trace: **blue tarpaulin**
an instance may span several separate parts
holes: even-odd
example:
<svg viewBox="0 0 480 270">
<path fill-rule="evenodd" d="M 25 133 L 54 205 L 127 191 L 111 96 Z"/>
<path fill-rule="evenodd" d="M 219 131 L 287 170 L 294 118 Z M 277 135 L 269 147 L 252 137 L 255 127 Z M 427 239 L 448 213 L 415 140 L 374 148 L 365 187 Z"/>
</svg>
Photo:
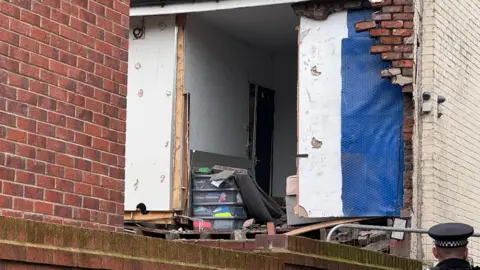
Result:
<svg viewBox="0 0 480 270">
<path fill-rule="evenodd" d="M 371 46 L 375 44 L 375 39 L 370 38 L 368 32 L 356 33 L 354 27 L 355 22 L 371 20 L 372 10 L 355 10 L 348 13 L 348 38 L 342 39 L 342 105 L 341 109 L 342 123 L 342 137 L 341 142 L 343 183 L 342 188 L 343 211 L 345 216 L 390 216 L 399 215 L 403 200 L 403 172 L 404 168 L 403 151 L 404 147 L 402 131 L 403 113 L 403 99 L 400 87 L 392 84 L 390 80 L 382 79 L 380 75 L 382 70 L 389 67 L 390 63 L 382 61 L 379 55 L 371 55 L 369 51 Z"/>
</svg>

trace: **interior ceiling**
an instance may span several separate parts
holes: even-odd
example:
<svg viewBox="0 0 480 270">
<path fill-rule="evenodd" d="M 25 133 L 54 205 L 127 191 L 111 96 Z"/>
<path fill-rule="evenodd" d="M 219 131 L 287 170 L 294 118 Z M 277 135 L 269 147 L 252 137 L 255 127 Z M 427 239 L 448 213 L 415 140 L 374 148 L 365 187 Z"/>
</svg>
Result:
<svg viewBox="0 0 480 270">
<path fill-rule="evenodd" d="M 216 11 L 197 13 L 193 16 L 197 16 L 224 32 L 237 39 L 266 51 L 277 53 L 288 52 L 295 52 L 297 48 L 297 41 L 298 33 L 296 29 L 299 23 L 299 18 L 294 13 L 289 3 L 285 5 L 274 5 L 258 7 Z"/>
</svg>

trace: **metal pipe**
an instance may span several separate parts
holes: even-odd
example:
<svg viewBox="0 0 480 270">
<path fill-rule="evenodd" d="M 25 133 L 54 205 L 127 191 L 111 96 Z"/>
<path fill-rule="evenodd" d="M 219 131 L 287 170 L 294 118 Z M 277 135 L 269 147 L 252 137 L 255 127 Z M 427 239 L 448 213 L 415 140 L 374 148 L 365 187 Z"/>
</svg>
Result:
<svg viewBox="0 0 480 270">
<path fill-rule="evenodd" d="M 135 231 L 130 229 L 125 229 L 124 227 L 124 232 L 135 234 Z"/>
<path fill-rule="evenodd" d="M 359 229 L 376 230 L 395 232 L 403 232 L 418 233 L 423 234 L 428 232 L 428 230 L 427 229 L 405 228 L 399 228 L 380 226 L 369 225 L 349 224 L 339 224 L 331 229 L 328 234 L 326 240 L 328 242 L 330 242 L 334 232 L 341 228 L 355 228 Z M 480 233 L 474 233 L 473 236 L 476 237 L 480 237 Z"/>
</svg>

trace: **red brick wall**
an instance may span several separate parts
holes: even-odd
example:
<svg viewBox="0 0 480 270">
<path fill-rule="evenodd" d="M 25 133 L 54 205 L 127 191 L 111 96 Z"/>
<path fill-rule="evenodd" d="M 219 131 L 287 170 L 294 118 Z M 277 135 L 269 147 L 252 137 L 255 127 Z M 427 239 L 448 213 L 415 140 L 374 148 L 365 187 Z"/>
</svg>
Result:
<svg viewBox="0 0 480 270">
<path fill-rule="evenodd" d="M 121 230 L 123 223 L 125 144 L 126 95 L 129 7 L 129 0 L 0 0 L 0 206 L 2 215 L 105 230 Z"/>
</svg>

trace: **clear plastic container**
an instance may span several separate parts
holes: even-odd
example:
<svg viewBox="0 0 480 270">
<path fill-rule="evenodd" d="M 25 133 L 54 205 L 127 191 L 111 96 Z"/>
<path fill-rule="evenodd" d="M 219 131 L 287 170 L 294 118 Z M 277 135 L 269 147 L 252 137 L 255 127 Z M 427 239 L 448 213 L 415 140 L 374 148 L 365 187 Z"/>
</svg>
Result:
<svg viewBox="0 0 480 270">
<path fill-rule="evenodd" d="M 216 230 L 232 230 L 241 229 L 243 226 L 244 220 L 230 219 L 232 220 L 222 219 L 216 219 L 214 220 L 213 221 L 213 229 Z"/>
<path fill-rule="evenodd" d="M 194 222 L 194 229 L 196 230 L 209 231 L 221 231 L 223 230 L 230 231 L 242 228 L 245 221 L 246 220 L 238 219 L 205 219 L 198 221 L 198 220 Z"/>
<path fill-rule="evenodd" d="M 209 189 L 209 190 L 192 190 L 193 204 L 216 203 L 243 203 L 242 197 L 239 191 L 235 189 L 227 190 L 228 189 L 222 190 Z"/>
<path fill-rule="evenodd" d="M 214 175 L 206 174 L 197 174 L 193 175 L 193 188 L 196 189 L 222 189 L 237 188 L 234 178 L 223 179 L 219 179 L 214 181 L 211 181 L 211 177 Z"/>
<path fill-rule="evenodd" d="M 247 219 L 246 211 L 243 206 L 233 205 L 195 205 L 194 203 L 193 210 L 193 217 L 198 218 L 215 218 L 222 219 L 236 218 Z"/>
</svg>

